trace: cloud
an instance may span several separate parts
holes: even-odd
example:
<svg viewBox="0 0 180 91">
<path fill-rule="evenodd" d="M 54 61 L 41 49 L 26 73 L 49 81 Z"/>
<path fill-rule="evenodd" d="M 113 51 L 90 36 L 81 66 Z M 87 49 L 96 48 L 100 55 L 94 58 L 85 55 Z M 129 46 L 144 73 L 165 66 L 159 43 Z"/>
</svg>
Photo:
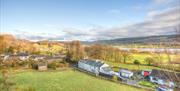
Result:
<svg viewBox="0 0 180 91">
<path fill-rule="evenodd" d="M 158 4 L 167 3 L 172 1 L 174 0 L 153 0 L 155 4 L 156 3 Z"/>
<path fill-rule="evenodd" d="M 148 15 L 147 19 L 143 22 L 134 24 L 127 26 L 123 27 L 114 27 L 107 29 L 102 32 L 99 32 L 99 35 L 97 35 L 102 37 L 98 39 L 110 39 L 114 38 L 131 37 L 145 36 L 154 35 L 172 34 L 175 32 L 174 28 L 180 26 L 180 7 L 174 7 L 176 8 L 167 9 L 163 11 L 159 11 L 154 13 L 150 15 Z"/>
<path fill-rule="evenodd" d="M 111 39 L 129 37 L 134 37 L 145 36 L 156 35 L 173 34 L 175 30 L 174 31 L 175 27 L 180 26 L 180 7 L 173 7 L 175 8 L 170 8 L 165 10 L 159 11 L 150 11 L 147 15 L 146 19 L 142 22 L 137 23 L 129 25 L 123 27 L 117 26 L 111 27 L 97 26 L 86 29 L 81 29 L 73 28 L 71 27 L 58 30 L 61 33 L 37 33 L 39 32 L 33 33 L 35 32 L 31 33 L 17 30 L 15 34 L 18 38 L 23 38 L 33 40 L 43 40 L 47 39 L 56 40 L 76 40 L 89 41 L 98 40 Z M 114 13 L 117 11 L 113 11 Z"/>
</svg>

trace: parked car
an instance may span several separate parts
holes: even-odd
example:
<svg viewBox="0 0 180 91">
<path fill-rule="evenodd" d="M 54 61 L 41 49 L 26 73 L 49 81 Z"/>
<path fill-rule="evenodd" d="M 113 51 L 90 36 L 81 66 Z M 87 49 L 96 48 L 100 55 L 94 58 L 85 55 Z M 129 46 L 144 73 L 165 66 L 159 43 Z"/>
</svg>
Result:
<svg viewBox="0 0 180 91">
<path fill-rule="evenodd" d="M 155 91 L 172 91 L 174 90 L 165 86 L 160 86 L 158 87 L 157 87 Z"/>
</svg>

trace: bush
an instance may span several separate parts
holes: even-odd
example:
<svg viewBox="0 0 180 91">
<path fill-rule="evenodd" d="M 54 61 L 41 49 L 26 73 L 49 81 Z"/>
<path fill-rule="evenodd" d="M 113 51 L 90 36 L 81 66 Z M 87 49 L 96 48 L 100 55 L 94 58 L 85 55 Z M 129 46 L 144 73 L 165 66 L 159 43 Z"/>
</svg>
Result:
<svg viewBox="0 0 180 91">
<path fill-rule="evenodd" d="M 14 88 L 15 90 L 16 91 L 36 91 L 34 87 L 29 87 L 23 88 L 25 87 L 18 87 L 18 86 Z M 13 89 L 13 91 L 14 91 L 14 90 Z"/>
<path fill-rule="evenodd" d="M 112 80 L 114 81 L 118 81 L 118 77 L 115 75 L 114 74 Z"/>
<path fill-rule="evenodd" d="M 140 85 L 148 87 L 155 87 L 155 84 L 148 81 L 140 81 L 139 84 Z"/>
<path fill-rule="evenodd" d="M 48 68 L 56 69 L 58 65 L 57 64 L 56 62 L 53 62 L 48 64 Z"/>
<path fill-rule="evenodd" d="M 147 57 L 145 60 L 148 66 L 149 65 L 150 66 L 154 64 L 154 59 L 151 57 Z"/>
<path fill-rule="evenodd" d="M 134 60 L 134 62 L 132 63 L 139 65 L 141 64 L 139 60 Z"/>
<path fill-rule="evenodd" d="M 14 84 L 15 86 L 15 83 L 11 80 L 9 78 L 9 74 L 8 70 L 2 70 L 2 77 L 0 79 L 0 91 L 12 91 L 9 89 L 11 89 Z"/>
</svg>

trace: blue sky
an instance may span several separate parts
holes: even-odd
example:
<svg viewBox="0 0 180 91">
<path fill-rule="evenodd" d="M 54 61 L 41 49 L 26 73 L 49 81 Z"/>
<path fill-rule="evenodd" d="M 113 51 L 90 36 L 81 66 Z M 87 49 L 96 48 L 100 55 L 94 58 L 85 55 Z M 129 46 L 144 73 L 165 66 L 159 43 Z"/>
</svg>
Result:
<svg viewBox="0 0 180 91">
<path fill-rule="evenodd" d="M 134 26 L 143 23 L 147 23 L 147 20 L 152 20 L 157 15 L 163 13 L 169 12 L 175 10 L 173 9 L 179 10 L 180 0 L 0 0 L 1 8 L 1 20 L 0 18 L 1 23 L 0 25 L 1 33 L 10 33 L 20 38 L 25 38 L 34 40 L 43 39 L 67 40 L 89 40 L 106 39 L 126 37 L 133 37 L 145 35 L 164 34 L 170 33 L 168 32 L 156 32 L 152 34 L 150 33 L 146 33 L 146 31 L 150 31 L 148 29 L 142 30 L 145 28 L 135 31 Z M 172 21 L 177 22 L 174 26 L 178 25 L 179 21 Z M 127 29 L 127 27 L 131 27 L 134 29 Z M 180 18 L 176 15 L 177 16 L 176 20 Z M 179 14 L 179 12 L 175 13 L 175 14 Z M 167 30 L 171 30 L 169 27 Z M 157 29 L 153 30 L 157 31 Z M 134 31 L 134 33 L 131 32 Z M 151 25 L 154 26 L 156 25 Z"/>
</svg>

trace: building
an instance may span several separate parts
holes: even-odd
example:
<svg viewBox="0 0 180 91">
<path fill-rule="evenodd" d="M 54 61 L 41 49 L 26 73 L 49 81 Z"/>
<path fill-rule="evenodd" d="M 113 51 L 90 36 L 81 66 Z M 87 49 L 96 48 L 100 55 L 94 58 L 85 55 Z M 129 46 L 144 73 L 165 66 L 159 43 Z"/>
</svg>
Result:
<svg viewBox="0 0 180 91">
<path fill-rule="evenodd" d="M 121 78 L 131 78 L 133 76 L 133 72 L 129 71 L 130 70 L 121 69 L 119 72 L 120 79 Z"/>
<path fill-rule="evenodd" d="M 60 61 L 58 62 L 63 61 L 63 58 L 61 57 L 47 57 L 43 59 L 49 63 L 51 63 L 55 61 Z"/>
<path fill-rule="evenodd" d="M 29 59 L 29 54 L 27 53 L 20 53 L 16 55 L 18 56 L 20 60 L 24 61 Z"/>
<path fill-rule="evenodd" d="M 44 55 L 33 55 L 29 58 L 35 61 L 42 60 L 47 56 Z"/>
<path fill-rule="evenodd" d="M 105 62 L 99 61 L 101 60 L 97 60 L 83 59 L 85 60 L 80 60 L 78 63 L 78 68 L 80 68 L 87 71 L 94 73 L 97 75 L 101 74 L 108 75 L 113 75 L 113 73 L 114 73 L 109 65 L 104 63 Z"/>
<path fill-rule="evenodd" d="M 141 75 L 145 76 L 143 77 L 148 77 L 150 74 L 152 70 L 143 70 L 141 73 Z"/>
<path fill-rule="evenodd" d="M 153 69 L 150 74 L 149 76 L 149 80 L 154 83 L 156 83 L 160 85 L 165 85 L 169 87 L 175 87 L 177 82 L 179 82 L 180 81 L 180 77 L 177 76 L 179 75 L 177 75 L 173 72 L 166 71 L 162 70 Z"/>
<path fill-rule="evenodd" d="M 39 71 L 43 71 L 47 70 L 47 63 L 43 62 L 39 62 L 37 65 L 37 67 Z"/>
<path fill-rule="evenodd" d="M 3 62 L 8 61 L 19 60 L 19 56 L 15 55 L 5 55 L 3 59 Z"/>
</svg>

